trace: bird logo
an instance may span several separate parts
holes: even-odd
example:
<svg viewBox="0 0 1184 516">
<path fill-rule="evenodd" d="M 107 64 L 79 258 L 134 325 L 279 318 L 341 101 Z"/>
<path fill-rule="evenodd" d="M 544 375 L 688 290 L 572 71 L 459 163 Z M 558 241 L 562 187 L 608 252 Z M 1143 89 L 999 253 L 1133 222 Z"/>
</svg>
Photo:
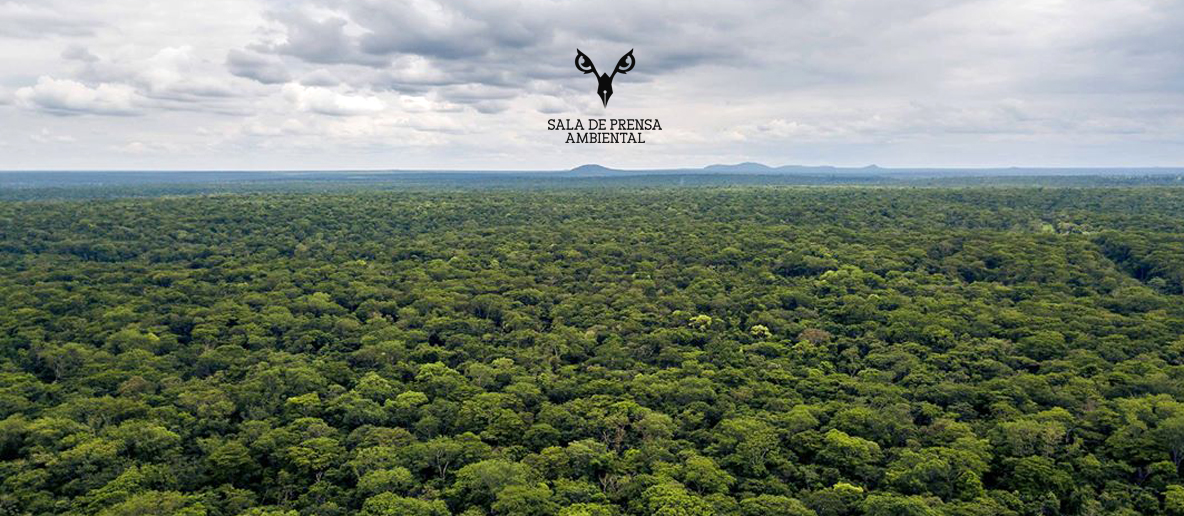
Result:
<svg viewBox="0 0 1184 516">
<path fill-rule="evenodd" d="M 577 69 L 585 74 L 591 73 L 597 78 L 598 84 L 597 92 L 605 108 L 613 92 L 612 83 L 614 78 L 617 73 L 625 74 L 633 69 L 635 65 L 635 60 L 632 49 L 620 58 L 612 74 L 598 74 L 590 58 L 577 48 L 577 54 L 575 58 L 575 65 Z"/>
</svg>

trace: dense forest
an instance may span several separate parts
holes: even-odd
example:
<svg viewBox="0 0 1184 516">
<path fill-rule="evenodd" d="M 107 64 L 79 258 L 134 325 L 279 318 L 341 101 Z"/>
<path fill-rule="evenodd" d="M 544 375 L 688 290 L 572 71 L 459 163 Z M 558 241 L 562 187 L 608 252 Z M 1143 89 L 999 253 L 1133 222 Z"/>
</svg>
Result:
<svg viewBox="0 0 1184 516">
<path fill-rule="evenodd" d="M 0 202 L 0 515 L 417 516 L 1103 515 L 1184 514 L 1184 188 L 942 188 L 749 186 L 737 187 L 263 193 L 122 199 Z"/>
<path fill-rule="evenodd" d="M 907 170 L 885 169 L 837 169 L 830 171 L 815 169 L 789 173 L 750 173 L 703 170 L 652 170 L 618 171 L 591 166 L 597 172 L 580 172 L 587 167 L 555 172 L 470 171 L 246 172 L 94 172 L 72 171 L 48 172 L 0 172 L 0 201 L 86 199 L 228 194 L 334 193 L 419 192 L 478 190 L 539 191 L 695 187 L 780 186 L 869 186 L 913 188 L 922 187 L 1142 187 L 1184 187 L 1184 169 L 1161 169 L 1144 171 L 1087 169 L 1077 171 L 1057 169 L 999 170 L 959 169 Z"/>
</svg>

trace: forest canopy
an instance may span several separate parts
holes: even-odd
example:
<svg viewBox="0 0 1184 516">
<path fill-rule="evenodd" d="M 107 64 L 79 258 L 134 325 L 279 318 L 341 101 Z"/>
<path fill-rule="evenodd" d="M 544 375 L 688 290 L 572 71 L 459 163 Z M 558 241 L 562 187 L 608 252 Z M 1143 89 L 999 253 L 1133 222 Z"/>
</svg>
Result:
<svg viewBox="0 0 1184 516">
<path fill-rule="evenodd" d="M 883 188 L 855 186 L 290 193 L 0 203 L 0 514 L 278 516 L 392 515 L 725 516 L 1184 514 L 1184 188 Z"/>
</svg>

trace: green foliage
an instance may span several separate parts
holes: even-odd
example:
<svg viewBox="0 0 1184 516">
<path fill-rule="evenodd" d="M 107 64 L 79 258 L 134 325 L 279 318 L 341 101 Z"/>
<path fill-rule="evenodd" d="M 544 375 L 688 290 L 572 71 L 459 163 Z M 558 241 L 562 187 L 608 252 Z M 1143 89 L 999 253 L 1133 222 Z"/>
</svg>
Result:
<svg viewBox="0 0 1184 516">
<path fill-rule="evenodd" d="M 799 500 L 783 496 L 763 494 L 758 496 L 745 499 L 740 502 L 740 516 L 815 516 L 815 512 L 807 507 Z"/>
<path fill-rule="evenodd" d="M 392 493 L 382 493 L 367 499 L 362 507 L 361 515 L 366 516 L 450 516 L 451 514 L 444 502 L 439 500 L 431 501 L 398 496 Z"/>
<path fill-rule="evenodd" d="M 1184 515 L 1184 486 L 1176 485 L 1167 486 L 1164 497 L 1164 507 L 1166 514 L 1174 516 L 1179 515 Z"/>
<path fill-rule="evenodd" d="M 616 516 L 618 513 L 615 507 L 601 504 L 585 503 L 578 503 L 559 509 L 558 516 Z"/>
<path fill-rule="evenodd" d="M 864 515 L 869 516 L 941 516 L 940 512 L 930 507 L 926 499 L 915 496 L 903 496 L 895 494 L 871 494 L 864 504 Z"/>
<path fill-rule="evenodd" d="M 680 483 L 660 483 L 645 490 L 642 496 L 644 500 L 646 513 L 656 516 L 711 516 L 714 512 L 709 504 L 701 498 L 687 491 Z"/>
<path fill-rule="evenodd" d="M 0 202 L 0 514 L 279 516 L 394 515 L 544 516 L 725 515 L 860 516 L 865 515 L 1184 514 L 1184 274 L 1184 191 L 1178 189 L 846 188 L 697 188 L 679 189 L 262 194 L 66 202 Z"/>
<path fill-rule="evenodd" d="M 148 491 L 131 496 L 126 500 L 98 512 L 98 516 L 205 516 L 209 513 L 194 496 L 186 496 L 174 491 L 167 492 Z"/>
<path fill-rule="evenodd" d="M 676 477 L 699 494 L 720 493 L 725 493 L 734 482 L 734 478 L 718 466 L 711 458 L 700 456 L 691 456 L 685 460 L 681 468 L 678 468 Z"/>
</svg>

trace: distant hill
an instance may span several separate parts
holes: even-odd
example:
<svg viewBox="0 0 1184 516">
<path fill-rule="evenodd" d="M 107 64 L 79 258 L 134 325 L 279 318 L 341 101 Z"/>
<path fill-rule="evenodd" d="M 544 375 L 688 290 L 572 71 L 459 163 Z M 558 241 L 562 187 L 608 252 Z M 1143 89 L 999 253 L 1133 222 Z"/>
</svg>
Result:
<svg viewBox="0 0 1184 516">
<path fill-rule="evenodd" d="M 1184 168 L 1160 167 L 1130 167 L 1058 168 L 1023 167 L 995 168 L 889 168 L 873 164 L 861 167 L 839 167 L 827 165 L 792 165 L 772 166 L 756 162 L 743 162 L 734 164 L 714 164 L 699 168 L 616 169 L 594 164 L 585 165 L 572 169 L 569 173 L 576 173 L 582 176 L 629 175 L 672 175 L 718 174 L 737 175 L 795 176 L 856 177 L 868 177 L 906 179 L 935 178 L 1001 177 L 1053 177 L 1076 176 L 1116 177 L 1175 176 L 1184 175 Z"/>
<path fill-rule="evenodd" d="M 767 173 L 772 172 L 776 169 L 765 164 L 753 162 L 745 162 L 736 164 L 715 164 L 704 167 L 703 171 L 726 173 Z"/>
<path fill-rule="evenodd" d="M 584 176 L 598 176 L 622 171 L 610 168 L 597 164 L 586 164 L 573 168 L 569 171 L 571 175 Z"/>
</svg>

